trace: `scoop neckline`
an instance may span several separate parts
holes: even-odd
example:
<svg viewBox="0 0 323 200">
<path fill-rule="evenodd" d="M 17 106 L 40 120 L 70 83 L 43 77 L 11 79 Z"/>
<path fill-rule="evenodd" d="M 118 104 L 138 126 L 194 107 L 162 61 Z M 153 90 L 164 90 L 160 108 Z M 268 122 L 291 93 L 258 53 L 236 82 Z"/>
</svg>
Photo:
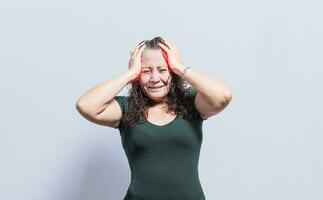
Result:
<svg viewBox="0 0 323 200">
<path fill-rule="evenodd" d="M 175 121 L 179 116 L 179 114 L 177 114 L 175 118 L 171 121 L 168 123 L 164 125 L 158 125 L 153 123 L 146 119 L 145 122 L 146 120 L 147 124 L 157 127 L 165 127 L 170 125 L 175 122 Z"/>
</svg>

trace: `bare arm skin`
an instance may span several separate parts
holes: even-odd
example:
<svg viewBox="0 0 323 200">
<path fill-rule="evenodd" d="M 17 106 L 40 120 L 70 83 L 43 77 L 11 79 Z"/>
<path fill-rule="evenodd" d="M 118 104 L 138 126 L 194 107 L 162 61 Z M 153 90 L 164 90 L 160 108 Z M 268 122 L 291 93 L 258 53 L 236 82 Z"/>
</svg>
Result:
<svg viewBox="0 0 323 200">
<path fill-rule="evenodd" d="M 212 116 L 217 114 L 221 111 L 228 105 L 232 98 L 232 92 L 230 88 L 223 82 L 210 76 L 203 73 L 195 69 L 191 68 L 184 74 L 182 78 L 183 78 L 197 91 L 197 95 L 194 103 L 196 108 L 200 114 L 203 119 L 207 119 Z M 183 65 L 182 69 L 186 68 Z"/>
<path fill-rule="evenodd" d="M 140 74 L 141 70 L 141 56 L 142 52 L 145 48 L 145 44 L 140 43 L 138 46 L 132 49 L 129 62 L 128 71 L 109 80 L 103 82 L 87 91 L 78 99 L 76 104 L 76 108 L 81 115 L 90 121 L 97 124 L 116 128 L 120 122 L 122 115 L 122 111 L 116 100 L 114 98 L 128 83 L 138 78 Z"/>
<path fill-rule="evenodd" d="M 128 83 L 134 79 L 135 75 L 130 71 L 126 71 L 126 72 L 111 79 L 103 82 L 87 91 L 79 98 L 76 104 L 76 108 L 81 115 L 90 121 L 100 125 L 112 126 L 115 127 L 118 123 L 122 117 L 122 113 L 121 109 L 118 104 L 114 98 Z"/>
<path fill-rule="evenodd" d="M 232 98 L 232 92 L 230 88 L 223 82 L 212 77 L 199 71 L 194 68 L 189 69 L 184 75 L 184 70 L 186 67 L 182 62 L 180 58 L 178 49 L 172 42 L 165 41 L 167 45 L 159 44 L 159 45 L 167 54 L 168 58 L 168 62 L 173 71 L 180 76 L 190 84 L 197 92 L 194 104 L 201 117 L 204 119 L 206 119 L 218 113 L 224 109 L 228 105 Z"/>
</svg>

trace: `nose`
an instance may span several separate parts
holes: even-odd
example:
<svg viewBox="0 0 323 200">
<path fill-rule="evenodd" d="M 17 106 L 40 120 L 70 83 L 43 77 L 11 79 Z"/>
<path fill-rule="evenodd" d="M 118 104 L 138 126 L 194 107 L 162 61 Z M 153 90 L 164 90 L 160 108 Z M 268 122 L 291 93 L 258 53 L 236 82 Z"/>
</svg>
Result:
<svg viewBox="0 0 323 200">
<path fill-rule="evenodd" d="M 160 80 L 160 76 L 159 72 L 153 71 L 152 74 L 151 78 L 151 82 L 158 82 Z"/>
</svg>

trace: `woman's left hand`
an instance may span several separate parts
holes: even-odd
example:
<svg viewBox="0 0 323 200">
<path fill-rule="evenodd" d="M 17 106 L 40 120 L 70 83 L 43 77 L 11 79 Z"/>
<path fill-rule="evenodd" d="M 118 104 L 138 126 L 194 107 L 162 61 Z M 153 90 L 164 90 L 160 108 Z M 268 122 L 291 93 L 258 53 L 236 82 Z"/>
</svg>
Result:
<svg viewBox="0 0 323 200">
<path fill-rule="evenodd" d="M 166 56 L 166 61 L 168 64 L 170 68 L 175 74 L 180 75 L 183 73 L 184 67 L 180 59 L 179 53 L 175 45 L 169 42 L 165 41 L 166 45 L 159 43 L 159 46 L 165 51 L 167 55 Z M 164 52 L 163 53 L 164 55 Z"/>
</svg>

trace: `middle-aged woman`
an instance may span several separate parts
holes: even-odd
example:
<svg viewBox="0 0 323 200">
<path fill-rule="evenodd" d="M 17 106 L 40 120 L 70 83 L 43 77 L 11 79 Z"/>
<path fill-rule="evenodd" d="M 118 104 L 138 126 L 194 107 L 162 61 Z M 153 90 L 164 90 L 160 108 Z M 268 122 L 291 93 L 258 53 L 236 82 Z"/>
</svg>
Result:
<svg viewBox="0 0 323 200">
<path fill-rule="evenodd" d="M 123 73 L 92 88 L 84 93 L 76 103 L 76 107 L 80 114 L 93 123 L 118 129 L 122 140 L 122 145 L 127 156 L 131 172 L 131 181 L 123 200 L 206 200 L 205 196 L 199 180 L 198 165 L 200 150 L 202 142 L 202 122 L 218 113 L 228 105 L 232 98 L 232 92 L 224 83 L 205 74 L 192 67 L 187 66 L 182 63 L 176 46 L 160 37 L 156 37 L 151 40 L 142 41 L 138 46 L 131 50 L 128 70 Z M 129 82 L 131 86 L 128 96 L 121 96 L 117 95 Z M 187 88 L 188 83 L 191 87 Z"/>
</svg>

